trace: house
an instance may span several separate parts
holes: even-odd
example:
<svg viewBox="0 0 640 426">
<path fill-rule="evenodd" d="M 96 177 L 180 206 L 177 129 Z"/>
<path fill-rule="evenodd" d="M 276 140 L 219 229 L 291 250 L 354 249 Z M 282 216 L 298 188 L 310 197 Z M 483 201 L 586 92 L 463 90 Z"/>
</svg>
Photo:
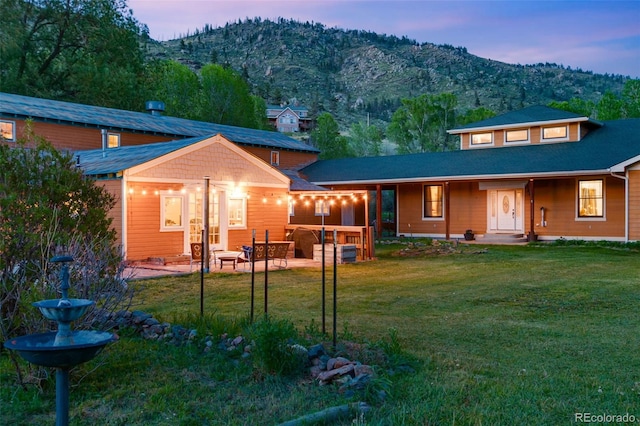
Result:
<svg viewBox="0 0 640 426">
<path fill-rule="evenodd" d="M 207 201 L 209 206 L 209 243 L 212 248 L 232 250 L 251 241 L 254 229 L 258 240 L 265 238 L 265 232 L 269 230 L 272 241 L 285 239 L 285 226 L 289 223 L 288 206 L 289 192 L 304 184 L 299 178 L 292 180 L 294 170 L 317 159 L 318 150 L 279 133 L 181 119 L 161 115 L 161 103 L 151 102 L 148 114 L 0 93 L 0 121 L 1 143 L 12 144 L 23 134 L 27 122 L 31 121 L 36 134 L 45 137 L 59 149 L 73 151 L 79 167 L 117 197 L 117 204 L 110 214 L 127 260 L 134 261 L 150 258 L 165 258 L 190 252 L 190 243 L 201 241 Z"/>
<path fill-rule="evenodd" d="M 307 108 L 303 106 L 286 106 L 268 105 L 266 111 L 268 121 L 276 128 L 278 132 L 287 133 L 291 133 L 302 132 L 311 130 L 313 121 L 309 116 L 309 113 Z"/>
<path fill-rule="evenodd" d="M 366 190 L 376 192 L 376 217 L 380 217 L 382 192 L 392 193 L 395 208 L 394 234 L 442 238 L 462 238 L 467 230 L 488 241 L 497 236 L 525 237 L 529 240 L 582 239 L 587 240 L 640 241 L 640 119 L 632 119 L 598 122 L 579 115 L 542 106 L 534 106 L 453 129 L 449 133 L 461 136 L 459 151 L 317 161 L 303 168 L 300 173 L 312 183 L 337 190 Z M 381 232 L 381 223 L 377 223 L 377 231 Z"/>
</svg>

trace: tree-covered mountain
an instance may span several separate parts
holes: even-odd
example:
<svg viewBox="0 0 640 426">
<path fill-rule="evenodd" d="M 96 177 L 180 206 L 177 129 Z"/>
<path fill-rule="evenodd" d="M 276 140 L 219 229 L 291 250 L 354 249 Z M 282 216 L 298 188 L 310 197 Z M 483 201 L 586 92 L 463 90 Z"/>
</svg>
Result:
<svg viewBox="0 0 640 426">
<path fill-rule="evenodd" d="M 272 104 L 297 103 L 308 106 L 312 113 L 330 112 L 343 127 L 367 119 L 389 122 L 404 98 L 412 98 L 424 94 L 453 93 L 458 99 L 457 107 L 460 113 L 481 107 L 500 113 L 534 104 L 545 104 L 579 98 L 597 103 L 606 92 L 619 94 L 628 78 L 620 75 L 603 75 L 555 64 L 509 64 L 472 55 L 463 47 L 416 42 L 407 38 L 364 31 L 329 28 L 319 23 L 280 19 L 276 22 L 254 18 L 216 28 L 209 26 L 178 39 L 162 42 L 150 40 L 144 46 L 147 59 L 174 59 L 196 70 L 209 63 L 219 63 L 237 70 L 248 80 L 255 94 Z"/>
</svg>

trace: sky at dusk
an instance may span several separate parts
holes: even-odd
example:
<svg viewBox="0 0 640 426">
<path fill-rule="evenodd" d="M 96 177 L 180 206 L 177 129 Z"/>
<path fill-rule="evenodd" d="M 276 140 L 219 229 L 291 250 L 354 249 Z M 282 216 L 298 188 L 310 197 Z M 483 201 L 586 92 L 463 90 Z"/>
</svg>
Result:
<svg viewBox="0 0 640 426">
<path fill-rule="evenodd" d="M 280 17 L 297 21 L 321 23 L 329 28 L 372 31 L 381 34 L 404 36 L 422 43 L 448 44 L 457 47 L 466 47 L 469 53 L 485 58 L 515 64 L 554 63 L 597 73 L 621 74 L 640 79 L 640 0 L 616 0 L 600 1 L 578 0 L 475 0 L 471 1 L 455 0 L 444 1 L 428 0 L 321 0 L 127 0 L 136 20 L 147 25 L 152 38 L 161 41 L 171 40 L 208 24 L 216 28 L 230 22 L 258 17 L 275 21 Z"/>
</svg>

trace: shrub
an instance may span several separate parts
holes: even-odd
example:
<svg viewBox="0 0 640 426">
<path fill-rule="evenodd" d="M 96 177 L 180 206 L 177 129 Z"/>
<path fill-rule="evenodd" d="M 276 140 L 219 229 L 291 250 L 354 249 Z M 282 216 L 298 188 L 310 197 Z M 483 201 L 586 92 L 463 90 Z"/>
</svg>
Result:
<svg viewBox="0 0 640 426">
<path fill-rule="evenodd" d="M 252 342 L 252 347 L 251 351 L 256 369 L 262 374 L 291 375 L 300 371 L 304 365 L 302 355 L 295 344 L 298 338 L 298 334 L 292 322 L 288 320 L 278 320 L 268 317 L 253 324 L 247 334 Z"/>
</svg>

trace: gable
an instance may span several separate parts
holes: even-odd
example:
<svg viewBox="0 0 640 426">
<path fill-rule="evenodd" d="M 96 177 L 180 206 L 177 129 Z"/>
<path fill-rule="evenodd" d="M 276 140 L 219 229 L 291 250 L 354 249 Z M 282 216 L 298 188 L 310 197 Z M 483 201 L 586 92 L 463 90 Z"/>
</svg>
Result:
<svg viewBox="0 0 640 426">
<path fill-rule="evenodd" d="M 241 149 L 218 134 L 213 137 L 151 160 L 127 170 L 125 174 L 129 180 L 162 180 L 167 181 L 200 180 L 205 176 L 209 176 L 212 181 L 221 182 L 238 183 L 242 182 L 251 185 L 255 185 L 288 188 L 290 180 L 284 175 L 247 152 Z"/>
</svg>

